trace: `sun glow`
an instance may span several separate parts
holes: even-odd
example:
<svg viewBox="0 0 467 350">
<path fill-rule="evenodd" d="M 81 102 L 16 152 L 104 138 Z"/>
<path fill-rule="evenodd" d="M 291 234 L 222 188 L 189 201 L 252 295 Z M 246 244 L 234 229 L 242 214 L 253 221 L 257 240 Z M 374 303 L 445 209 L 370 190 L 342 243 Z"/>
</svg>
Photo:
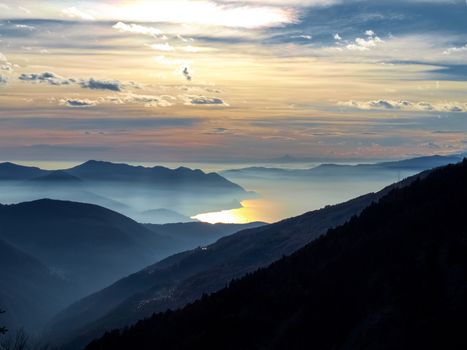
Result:
<svg viewBox="0 0 467 350">
<path fill-rule="evenodd" d="M 213 224 L 220 223 L 231 223 L 240 224 L 258 221 L 267 222 L 275 222 L 279 216 L 282 209 L 280 207 L 277 203 L 262 199 L 253 199 L 251 200 L 246 200 L 241 202 L 243 208 L 239 208 L 230 210 L 225 210 L 217 212 L 203 213 L 192 217 L 192 219 Z"/>
<path fill-rule="evenodd" d="M 235 209 L 233 210 L 225 210 L 218 212 L 205 213 L 197 215 L 191 218 L 204 222 L 212 224 L 223 223 L 244 223 L 249 222 L 236 213 L 239 209 Z"/>
<path fill-rule="evenodd" d="M 137 21 L 138 22 L 151 22 L 217 26 L 244 28 L 254 28 L 278 26 L 296 21 L 296 16 L 293 10 L 270 6 L 246 5 L 242 4 L 225 6 L 212 1 L 164 0 L 156 1 L 134 1 L 117 4 L 102 4 L 96 8 L 87 8 L 83 10 L 77 7 L 65 10 L 64 14 L 89 13 L 89 16 L 98 19 Z"/>
</svg>

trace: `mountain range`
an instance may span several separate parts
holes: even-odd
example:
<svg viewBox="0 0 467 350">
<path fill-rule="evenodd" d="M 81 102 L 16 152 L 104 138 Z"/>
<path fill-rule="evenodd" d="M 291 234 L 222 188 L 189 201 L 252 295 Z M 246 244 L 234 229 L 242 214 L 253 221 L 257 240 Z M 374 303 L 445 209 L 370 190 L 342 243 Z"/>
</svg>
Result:
<svg viewBox="0 0 467 350">
<path fill-rule="evenodd" d="M 341 181 L 343 177 L 348 178 L 354 176 L 369 178 L 392 174 L 396 180 L 401 179 L 419 172 L 437 167 L 460 162 L 464 158 L 460 153 L 459 155 L 443 156 L 438 155 L 413 158 L 403 160 L 384 162 L 369 164 L 357 164 L 353 165 L 347 164 L 338 164 L 326 163 L 306 169 L 256 167 L 250 167 L 238 169 L 233 169 L 222 171 L 221 174 L 230 179 L 253 178 L 280 179 L 307 178 L 311 179 L 316 178 L 333 181 L 337 180 Z"/>
<path fill-rule="evenodd" d="M 238 185 L 215 173 L 205 173 L 200 170 L 193 170 L 183 167 L 172 169 L 159 166 L 150 168 L 146 167 L 92 160 L 69 169 L 59 170 L 46 170 L 9 163 L 0 163 L 0 194 L 4 203 L 15 203 L 45 198 L 76 201 L 100 205 L 119 212 L 138 221 L 159 224 L 173 222 L 191 222 L 190 217 L 203 212 L 215 211 L 240 207 L 240 201 L 246 198 L 251 198 L 254 194 L 246 191 Z"/>
<path fill-rule="evenodd" d="M 216 291 L 224 287 L 234 278 L 238 278 L 270 264 L 285 255 L 289 255 L 327 232 L 327 230 L 342 224 L 397 186 L 406 186 L 419 177 L 425 177 L 426 172 L 415 177 L 407 179 L 397 185 L 393 185 L 377 193 L 371 193 L 338 205 L 331 206 L 274 224 L 241 231 L 217 241 L 216 243 L 174 255 L 116 282 L 112 285 L 75 303 L 61 312 L 52 322 L 47 333 L 67 349 L 79 349 L 92 339 L 102 334 L 108 329 L 129 325 L 156 312 L 179 308 L 195 300 L 204 294 Z"/>
<path fill-rule="evenodd" d="M 0 205 L 0 262 L 2 267 L 0 297 L 0 304 L 9 310 L 6 315 L 8 327 L 14 329 L 24 326 L 27 330 L 38 331 L 52 315 L 72 302 L 104 287 L 129 274 L 170 255 L 184 250 L 211 243 L 224 236 L 246 227 L 257 227 L 263 223 L 254 223 L 247 225 L 211 225 L 197 222 L 171 225 L 142 225 L 118 213 L 95 205 L 65 201 L 47 200 L 39 200 L 12 205 Z"/>
<path fill-rule="evenodd" d="M 159 313 L 128 328 L 112 331 L 88 345 L 87 350 L 150 349 L 310 349 L 466 349 L 465 329 L 467 322 L 467 233 L 464 217 L 467 198 L 467 159 L 461 163 L 436 170 L 403 186 L 396 186 L 345 224 L 334 228 L 290 256 L 284 257 L 271 265 L 230 283 L 228 287 L 211 295 L 206 294 L 199 300 L 180 310 Z M 288 229 L 294 233 L 293 225 Z"/>
</svg>

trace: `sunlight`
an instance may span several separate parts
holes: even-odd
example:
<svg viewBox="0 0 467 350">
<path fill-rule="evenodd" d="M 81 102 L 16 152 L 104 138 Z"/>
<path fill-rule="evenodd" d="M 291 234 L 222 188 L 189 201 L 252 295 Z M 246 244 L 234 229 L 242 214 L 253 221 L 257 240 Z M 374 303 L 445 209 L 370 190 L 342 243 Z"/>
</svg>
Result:
<svg viewBox="0 0 467 350">
<path fill-rule="evenodd" d="M 235 212 L 240 209 L 236 209 L 232 210 L 225 210 L 218 212 L 214 212 L 201 214 L 191 217 L 194 219 L 204 222 L 212 224 L 223 223 L 233 223 L 237 224 L 244 223 L 248 222 L 248 220 L 245 221 L 243 217 L 242 217 Z"/>
<path fill-rule="evenodd" d="M 212 224 L 221 223 L 231 223 L 240 224 L 258 221 L 271 223 L 277 221 L 283 209 L 279 203 L 278 203 L 263 199 L 254 199 L 250 200 L 241 201 L 242 207 L 240 208 L 199 214 L 190 218 Z"/>
<path fill-rule="evenodd" d="M 122 3 L 117 6 L 113 4 L 100 6 L 106 11 L 93 11 L 98 18 L 116 19 L 123 20 L 143 22 L 154 22 L 221 26 L 243 28 L 255 28 L 276 26 L 297 21 L 295 13 L 291 10 L 268 6 L 249 5 L 223 6 L 211 1 L 163 0 L 157 1 L 134 1 Z"/>
</svg>

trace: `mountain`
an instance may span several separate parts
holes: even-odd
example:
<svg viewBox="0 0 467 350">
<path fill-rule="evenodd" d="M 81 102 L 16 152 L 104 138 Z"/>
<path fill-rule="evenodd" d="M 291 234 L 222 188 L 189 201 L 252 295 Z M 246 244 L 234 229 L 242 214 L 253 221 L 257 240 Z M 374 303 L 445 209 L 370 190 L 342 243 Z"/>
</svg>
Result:
<svg viewBox="0 0 467 350">
<path fill-rule="evenodd" d="M 159 166 L 153 167 L 134 166 L 93 160 L 69 169 L 57 170 L 52 171 L 6 163 L 0 163 L 0 197 L 3 203 L 16 203 L 45 198 L 83 202 L 106 206 L 138 221 L 153 223 L 160 223 L 190 221 L 190 217 L 201 213 L 232 209 L 241 207 L 240 201 L 253 197 L 253 193 L 245 191 L 242 187 L 224 178 L 216 173 L 205 173 L 200 170 L 194 170 L 183 167 L 172 169 Z M 166 209 L 153 211 L 152 208 L 170 208 L 170 212 Z"/>
<path fill-rule="evenodd" d="M 444 156 L 435 155 L 395 161 L 370 164 L 359 164 L 355 165 L 341 164 L 324 164 L 308 169 L 287 169 L 281 168 L 251 167 L 240 169 L 232 169 L 221 172 L 222 176 L 235 180 L 246 178 L 284 179 L 299 178 L 303 178 L 314 179 L 319 178 L 333 181 L 337 178 L 356 176 L 361 177 L 378 177 L 382 175 L 396 175 L 396 179 L 401 179 L 419 172 L 441 166 L 457 163 L 462 160 L 462 155 Z"/>
<path fill-rule="evenodd" d="M 92 339 L 102 334 L 107 329 L 126 326 L 156 312 L 179 308 L 195 300 L 204 294 L 216 291 L 226 286 L 232 278 L 237 278 L 268 265 L 286 255 L 291 254 L 325 233 L 328 229 L 342 224 L 390 191 L 395 186 L 391 186 L 377 193 L 372 193 L 338 205 L 331 206 L 271 225 L 241 231 L 221 239 L 213 244 L 172 256 L 116 282 L 112 285 L 75 303 L 61 312 L 50 325 L 48 332 L 58 342 L 66 345 L 66 349 L 79 349 Z M 396 185 L 404 186 L 414 181 L 415 177 Z M 421 173 L 420 177 L 427 176 Z"/>
<path fill-rule="evenodd" d="M 36 167 L 30 167 L 17 165 L 9 162 L 0 163 L 0 180 L 18 181 L 22 180 L 33 179 L 31 178 L 47 175 L 48 171 L 40 169 Z"/>
<path fill-rule="evenodd" d="M 178 246 L 185 246 L 185 249 L 190 249 L 194 247 L 204 246 L 212 243 L 225 236 L 247 229 L 260 227 L 267 224 L 260 222 L 255 222 L 244 224 L 225 224 L 221 223 L 215 224 L 211 224 L 200 222 L 189 222 L 187 223 L 179 223 L 158 225 L 152 224 L 144 224 L 145 227 L 162 235 L 169 237 L 178 242 Z"/>
<path fill-rule="evenodd" d="M 66 172 L 61 170 L 56 170 L 58 171 L 51 171 L 49 172 L 45 175 L 35 177 L 31 179 L 28 180 L 30 181 L 41 182 L 42 184 L 51 183 L 59 183 L 57 184 L 64 183 L 80 183 L 82 180 L 77 177 L 70 174 Z"/>
<path fill-rule="evenodd" d="M 329 230 L 327 234 L 290 256 L 232 283 L 220 292 L 207 296 L 181 310 L 157 314 L 127 329 L 113 331 L 88 345 L 87 350 L 150 349 L 311 349 L 466 349 L 465 329 L 467 322 L 467 233 L 465 221 L 465 212 L 467 200 L 467 159 L 461 163 L 436 170 L 425 178 L 414 182 L 406 187 L 396 188 L 342 226 Z"/>
<path fill-rule="evenodd" d="M 194 223 L 170 225 L 142 225 L 113 211 L 95 205 L 46 199 L 12 205 L 0 205 L 0 305 L 8 311 L 8 326 L 12 329 L 24 327 L 33 332 L 39 331 L 48 319 L 72 302 L 117 280 L 172 254 L 183 250 L 210 243 L 223 236 L 247 227 L 259 226 L 260 222 L 247 225 L 212 225 L 200 223 Z"/>
<path fill-rule="evenodd" d="M 241 187 L 227 180 L 221 176 L 215 173 L 205 173 L 199 169 L 195 170 L 183 167 L 180 167 L 174 170 L 159 166 L 151 168 L 140 166 L 134 166 L 101 161 L 90 160 L 73 168 L 66 170 L 68 173 L 86 181 L 122 182 L 132 184 L 139 184 L 147 183 L 160 186 L 179 187 L 188 187 L 192 190 L 202 188 L 214 191 L 218 189 L 229 190 L 244 192 Z"/>
<path fill-rule="evenodd" d="M 175 211 L 163 208 L 147 210 L 140 214 L 138 218 L 140 222 L 150 222 L 156 224 L 179 223 L 193 222 L 196 221 L 187 216 L 181 214 Z"/>
<path fill-rule="evenodd" d="M 0 238 L 28 254 L 38 259 L 58 274 L 75 285 L 73 295 L 77 297 L 101 288 L 124 276 L 177 251 L 176 242 L 164 235 L 160 235 L 117 213 L 95 205 L 51 200 L 40 200 L 12 205 L 0 205 Z"/>
<path fill-rule="evenodd" d="M 0 240 L 0 305 L 8 311 L 2 315 L 2 321 L 8 328 L 13 330 L 22 327 L 28 330 L 33 330 L 43 325 L 43 321 L 51 317 L 62 308 L 66 306 L 67 300 L 66 295 L 71 293 L 72 285 L 55 274 L 51 271 L 41 262 L 35 258 L 23 252 L 1 239 Z"/>
</svg>

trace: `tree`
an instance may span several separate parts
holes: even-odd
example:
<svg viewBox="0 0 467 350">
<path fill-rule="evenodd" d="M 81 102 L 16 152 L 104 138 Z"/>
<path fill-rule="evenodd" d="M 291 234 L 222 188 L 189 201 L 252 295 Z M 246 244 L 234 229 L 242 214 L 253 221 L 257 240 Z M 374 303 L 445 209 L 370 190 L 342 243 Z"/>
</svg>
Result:
<svg viewBox="0 0 467 350">
<path fill-rule="evenodd" d="M 0 335 L 5 334 L 7 332 L 7 328 L 4 326 L 0 326 Z M 6 313 L 5 312 L 5 311 L 0 309 L 0 314 Z"/>
</svg>

